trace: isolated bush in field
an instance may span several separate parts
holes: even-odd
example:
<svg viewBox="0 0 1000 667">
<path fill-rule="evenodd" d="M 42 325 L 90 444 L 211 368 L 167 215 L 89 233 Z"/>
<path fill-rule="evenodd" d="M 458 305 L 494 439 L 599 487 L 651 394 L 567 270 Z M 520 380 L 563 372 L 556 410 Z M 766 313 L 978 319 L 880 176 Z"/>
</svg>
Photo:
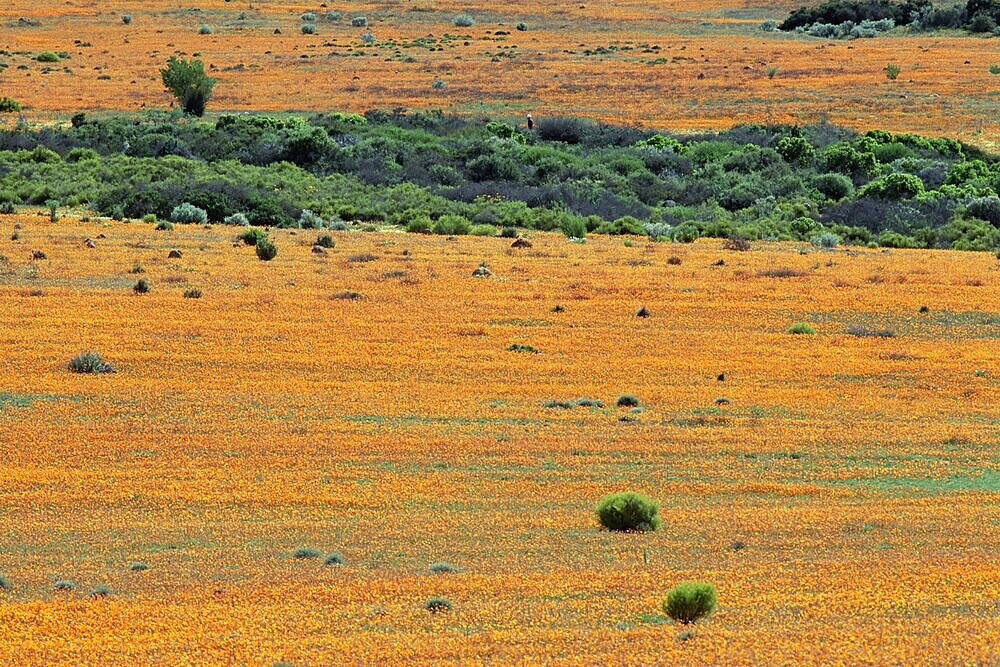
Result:
<svg viewBox="0 0 1000 667">
<path fill-rule="evenodd" d="M 249 226 L 249 221 L 244 213 L 236 213 L 228 216 L 223 219 L 224 224 L 234 226 Z"/>
<path fill-rule="evenodd" d="M 528 30 L 529 28 L 527 24 L 523 22 L 519 22 L 516 26 L 516 29 L 523 32 Z"/>
<path fill-rule="evenodd" d="M 144 294 L 150 292 L 150 286 L 148 282 L 145 278 L 141 278 L 134 284 L 133 289 L 134 293 L 139 294 Z"/>
<path fill-rule="evenodd" d="M 370 32 L 364 32 L 360 37 L 361 42 L 366 45 L 372 45 L 376 43 L 376 38 L 374 34 Z"/>
<path fill-rule="evenodd" d="M 322 555 L 320 551 L 311 547 L 304 546 L 296 549 L 293 553 L 293 557 L 297 559 L 307 559 L 316 558 Z"/>
<path fill-rule="evenodd" d="M 338 565 L 342 565 L 346 564 L 345 558 L 338 552 L 333 552 L 328 554 L 324 560 L 324 565 L 331 566 Z"/>
<path fill-rule="evenodd" d="M 696 621 L 708 615 L 715 609 L 717 602 L 717 596 L 715 586 L 709 583 L 688 581 L 679 583 L 670 590 L 662 604 L 662 610 L 671 618 L 683 624 L 688 624 Z"/>
<path fill-rule="evenodd" d="M 436 562 L 431 564 L 428 568 L 430 572 L 435 573 L 457 573 L 457 568 L 453 565 L 446 562 Z"/>
<path fill-rule="evenodd" d="M 636 531 L 645 532 L 657 530 L 660 524 L 659 507 L 657 502 L 641 494 L 629 491 L 625 492 L 609 494 L 600 501 L 596 509 L 598 520 L 603 527 L 613 531 Z"/>
<path fill-rule="evenodd" d="M 11 583 L 7 576 L 0 574 L 0 590 L 11 590 Z"/>
<path fill-rule="evenodd" d="M 841 241 L 840 237 L 831 233 L 823 233 L 812 237 L 811 236 L 810 243 L 814 246 L 824 248 L 835 248 Z"/>
<path fill-rule="evenodd" d="M 173 229 L 173 224 L 168 221 L 158 221 L 155 226 L 154 229 L 158 231 L 169 231 Z"/>
<path fill-rule="evenodd" d="M 435 596 L 428 599 L 424 604 L 424 608 L 433 614 L 446 612 L 450 612 L 453 607 L 451 602 L 446 598 L 438 596 Z"/>
<path fill-rule="evenodd" d="M 335 243 L 331 235 L 327 234 L 323 234 L 318 236 L 316 241 L 314 245 L 321 246 L 321 247 L 330 249 L 335 247 Z"/>
<path fill-rule="evenodd" d="M 196 288 L 190 288 L 184 292 L 183 297 L 193 299 L 200 299 L 202 296 L 202 291 Z"/>
<path fill-rule="evenodd" d="M 122 23 L 126 25 L 130 25 L 132 21 L 132 19 L 131 15 L 125 14 L 121 16 Z"/>
<path fill-rule="evenodd" d="M 208 221 L 207 211 L 185 202 L 173 208 L 170 215 L 171 222 L 186 224 L 206 224 Z"/>
<path fill-rule="evenodd" d="M 208 101 L 211 97 L 216 80 L 205 73 L 203 63 L 199 60 L 185 61 L 172 55 L 165 68 L 161 70 L 161 77 L 164 85 L 174 96 L 185 112 L 199 117 L 203 115 Z"/>
<path fill-rule="evenodd" d="M 884 71 L 887 79 L 892 80 L 896 80 L 900 74 L 901 70 L 899 66 L 893 63 L 889 63 L 885 66 Z"/>
<path fill-rule="evenodd" d="M 264 237 L 257 240 L 255 248 L 256 253 L 259 259 L 263 261 L 269 261 L 275 258 L 277 254 L 277 248 L 268 238 Z"/>
<path fill-rule="evenodd" d="M 6 97 L 0 97 L 0 113 L 16 113 L 22 110 L 21 104 L 13 98 L 5 96 Z"/>
<path fill-rule="evenodd" d="M 212 29 L 209 25 L 205 24 L 201 24 L 198 29 L 198 33 L 202 35 L 209 35 L 213 33 Z"/>
<path fill-rule="evenodd" d="M 315 24 L 311 23 L 303 23 L 300 29 L 301 33 L 307 35 L 313 35 L 317 33 L 317 28 Z"/>
<path fill-rule="evenodd" d="M 61 58 L 58 54 L 52 51 L 43 51 L 36 56 L 36 60 L 39 62 L 54 63 L 60 62 Z"/>
<path fill-rule="evenodd" d="M 299 226 L 308 229 L 320 229 L 324 227 L 324 221 L 322 217 L 307 209 L 303 209 L 299 218 Z"/>
<path fill-rule="evenodd" d="M 471 222 L 464 216 L 452 214 L 442 215 L 434 224 L 433 229 L 434 234 L 451 235 L 467 235 L 471 229 Z"/>
<path fill-rule="evenodd" d="M 798 322 L 791 325 L 788 330 L 788 333 L 799 335 L 811 335 L 816 333 L 816 330 L 810 325 L 806 323 Z"/>
<path fill-rule="evenodd" d="M 260 240 L 268 238 L 264 230 L 254 227 L 250 227 L 240 234 L 238 238 L 246 245 L 256 245 Z"/>
<path fill-rule="evenodd" d="M 457 27 L 471 27 L 475 25 L 475 21 L 471 15 L 465 14 L 461 14 L 454 17 L 453 21 L 453 25 Z"/>
<path fill-rule="evenodd" d="M 300 17 L 303 22 L 308 23 L 315 23 L 317 19 L 315 12 L 305 12 Z"/>
<path fill-rule="evenodd" d="M 49 217 L 51 222 L 57 222 L 59 219 L 58 209 L 60 204 L 59 200 L 48 200 L 44 203 L 49 212 Z"/>
<path fill-rule="evenodd" d="M 562 221 L 561 230 L 567 238 L 575 239 L 582 239 L 586 237 L 587 231 L 586 223 L 582 219 L 575 216 L 568 216 Z"/>
<path fill-rule="evenodd" d="M 430 217 L 423 214 L 413 216 L 407 223 L 405 231 L 412 233 L 431 234 L 434 228 L 434 224 Z"/>
<path fill-rule="evenodd" d="M 92 352 L 86 352 L 73 358 L 68 365 L 69 370 L 76 373 L 92 374 L 107 373 L 111 373 L 115 371 L 110 364 L 102 360 L 99 354 Z"/>
<path fill-rule="evenodd" d="M 351 19 L 351 25 L 354 27 L 368 27 L 368 19 L 363 16 L 356 16 Z"/>
<path fill-rule="evenodd" d="M 55 589 L 61 591 L 71 591 L 75 589 L 76 585 L 73 581 L 69 580 L 60 579 L 55 581 L 54 586 Z"/>
<path fill-rule="evenodd" d="M 506 350 L 509 351 L 521 353 L 528 353 L 537 354 L 538 350 L 530 345 L 517 343 L 513 343 L 507 346 Z"/>
<path fill-rule="evenodd" d="M 101 583 L 94 586 L 94 587 L 91 591 L 91 596 L 96 598 L 100 598 L 107 597 L 111 595 L 111 591 L 110 587 L 106 584 Z"/>
<path fill-rule="evenodd" d="M 641 405 L 641 401 L 637 396 L 630 394 L 623 394 L 618 397 L 615 404 L 619 407 L 628 407 L 626 408 L 638 407 Z"/>
</svg>

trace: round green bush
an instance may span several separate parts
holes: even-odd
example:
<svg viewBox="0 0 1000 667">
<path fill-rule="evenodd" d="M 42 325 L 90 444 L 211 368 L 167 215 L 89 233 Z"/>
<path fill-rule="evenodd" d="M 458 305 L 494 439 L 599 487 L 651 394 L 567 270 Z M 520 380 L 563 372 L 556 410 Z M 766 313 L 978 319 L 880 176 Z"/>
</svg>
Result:
<svg viewBox="0 0 1000 667">
<path fill-rule="evenodd" d="M 717 603 L 717 597 L 716 590 L 713 584 L 702 582 L 687 581 L 678 584 L 670 590 L 662 603 L 662 610 L 671 618 L 683 624 L 688 624 L 708 615 L 713 611 Z"/>
<path fill-rule="evenodd" d="M 643 532 L 654 531 L 660 526 L 659 508 L 657 502 L 641 494 L 630 491 L 606 495 L 598 504 L 596 511 L 600 524 L 607 529 L 614 531 L 638 531 Z"/>
<path fill-rule="evenodd" d="M 815 329 L 807 323 L 798 322 L 791 325 L 788 330 L 788 333 L 799 335 L 811 335 L 816 333 Z"/>
<path fill-rule="evenodd" d="M 255 246 L 256 253 L 259 259 L 263 261 L 269 261 L 275 258 L 277 254 L 277 248 L 267 237 L 258 239 Z"/>
</svg>

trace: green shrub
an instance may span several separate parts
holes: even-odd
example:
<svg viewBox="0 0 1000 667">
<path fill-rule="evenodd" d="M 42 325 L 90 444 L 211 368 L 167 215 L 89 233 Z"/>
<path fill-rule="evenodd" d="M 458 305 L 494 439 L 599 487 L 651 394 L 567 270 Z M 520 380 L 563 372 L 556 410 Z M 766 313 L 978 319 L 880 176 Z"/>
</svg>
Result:
<svg viewBox="0 0 1000 667">
<path fill-rule="evenodd" d="M 133 287 L 134 294 L 147 294 L 150 290 L 150 286 L 148 282 L 145 278 L 140 278 Z"/>
<path fill-rule="evenodd" d="M 835 247 L 840 244 L 841 240 L 837 235 L 828 232 L 826 233 L 819 234 L 810 238 L 810 242 L 813 246 L 830 249 Z"/>
<path fill-rule="evenodd" d="M 889 63 L 885 66 L 884 71 L 887 79 L 892 80 L 896 80 L 900 74 L 901 70 L 899 66 L 893 63 Z"/>
<path fill-rule="evenodd" d="M 54 586 L 55 590 L 62 591 L 70 591 L 75 590 L 76 586 L 75 582 L 68 580 L 60 579 L 55 581 Z"/>
<path fill-rule="evenodd" d="M 301 15 L 301 20 L 305 23 L 315 23 L 317 19 L 315 12 L 306 12 Z"/>
<path fill-rule="evenodd" d="M 321 246 L 321 247 L 331 249 L 335 247 L 335 243 L 331 235 L 327 234 L 323 234 L 318 236 L 316 240 L 314 245 Z"/>
<path fill-rule="evenodd" d="M 198 29 L 198 33 L 202 35 L 209 35 L 213 33 L 212 29 L 209 25 L 205 24 L 201 24 Z"/>
<path fill-rule="evenodd" d="M 849 197 L 854 193 L 854 186 L 850 178 L 840 173 L 827 173 L 816 176 L 813 180 L 813 186 L 828 199 L 836 201 Z"/>
<path fill-rule="evenodd" d="M 130 25 L 132 21 L 132 16 L 127 14 L 125 14 L 121 16 L 122 23 L 125 25 Z"/>
<path fill-rule="evenodd" d="M 264 237 L 257 240 L 255 247 L 256 254 L 261 261 L 270 261 L 276 257 L 277 253 L 277 248 L 268 238 Z"/>
<path fill-rule="evenodd" d="M 428 234 L 433 232 L 434 224 L 430 217 L 424 214 L 414 215 L 407 223 L 406 228 L 406 232 Z"/>
<path fill-rule="evenodd" d="M 195 299 L 199 299 L 202 297 L 202 293 L 200 289 L 195 288 L 191 288 L 186 290 L 183 294 L 183 298 Z"/>
<path fill-rule="evenodd" d="M 321 555 L 320 551 L 312 547 L 302 546 L 294 550 L 293 555 L 294 559 L 306 559 L 317 558 Z"/>
<path fill-rule="evenodd" d="M 451 564 L 446 562 L 436 562 L 431 564 L 428 568 L 430 572 L 435 573 L 457 573 L 457 568 Z"/>
<path fill-rule="evenodd" d="M 154 229 L 158 231 L 169 231 L 174 228 L 172 223 L 168 221 L 160 221 L 155 225 Z"/>
<path fill-rule="evenodd" d="M 6 575 L 0 574 L 0 590 L 10 590 L 12 586 L 10 581 Z"/>
<path fill-rule="evenodd" d="M 893 173 L 873 180 L 861 188 L 858 192 L 859 197 L 878 197 L 897 200 L 902 199 L 910 199 L 923 193 L 924 187 L 922 180 L 915 175 L 903 173 Z"/>
<path fill-rule="evenodd" d="M 453 25 L 457 27 L 471 27 L 475 25 L 475 21 L 471 15 L 465 14 L 461 14 L 454 17 L 453 21 Z"/>
<path fill-rule="evenodd" d="M 341 565 L 345 565 L 346 561 L 344 557 L 338 552 L 333 552 L 328 554 L 324 560 L 324 565 L 328 566 Z"/>
<path fill-rule="evenodd" d="M 716 588 L 710 583 L 688 581 L 679 583 L 670 590 L 662 604 L 662 611 L 676 621 L 685 624 L 694 622 L 708 615 L 715 609 L 717 602 Z"/>
<path fill-rule="evenodd" d="M 523 32 L 528 30 L 529 28 L 527 24 L 523 22 L 519 22 L 516 26 L 516 29 Z"/>
<path fill-rule="evenodd" d="M 305 23 L 301 25 L 300 30 L 302 34 L 309 35 L 315 35 L 317 31 L 316 25 L 312 23 Z"/>
<path fill-rule="evenodd" d="M 788 328 L 788 333 L 799 335 L 811 335 L 816 333 L 816 330 L 810 325 L 806 323 L 798 322 L 793 324 Z"/>
<path fill-rule="evenodd" d="M 434 224 L 433 229 L 434 234 L 451 235 L 467 235 L 471 230 L 471 223 L 468 218 L 460 215 L 449 214 L 441 216 Z"/>
<path fill-rule="evenodd" d="M 60 204 L 59 200 L 48 200 L 44 203 L 49 212 L 49 217 L 51 222 L 57 222 L 59 219 L 58 209 Z"/>
<path fill-rule="evenodd" d="M 94 586 L 91 592 L 91 596 L 96 598 L 100 598 L 107 597 L 111 595 L 111 591 L 110 587 L 106 584 L 101 583 Z"/>
<path fill-rule="evenodd" d="M 424 603 L 424 608 L 433 614 L 446 612 L 450 612 L 453 607 L 451 602 L 446 598 L 438 596 L 433 596 Z"/>
<path fill-rule="evenodd" d="M 813 147 L 805 138 L 789 136 L 779 140 L 776 147 L 777 152 L 789 163 L 804 165 L 809 163 L 812 159 L 814 155 L 814 151 Z"/>
<path fill-rule="evenodd" d="M 102 360 L 99 354 L 92 352 L 85 352 L 75 357 L 69 362 L 68 367 L 71 372 L 77 373 L 90 374 L 112 373 L 115 371 L 110 364 Z"/>
<path fill-rule="evenodd" d="M 139 572 L 146 571 L 150 569 L 149 565 L 143 562 L 133 562 L 129 564 L 128 569 L 133 572 Z"/>
<path fill-rule="evenodd" d="M 205 73 L 203 63 L 199 60 L 185 61 L 172 55 L 165 68 L 161 69 L 161 76 L 164 86 L 174 95 L 184 112 L 200 117 L 204 114 L 205 108 L 211 96 L 216 80 Z"/>
<path fill-rule="evenodd" d="M 208 221 L 208 216 L 206 211 L 189 203 L 185 202 L 173 208 L 170 215 L 171 222 L 186 224 L 206 224 Z"/>
<path fill-rule="evenodd" d="M 325 225 L 323 218 L 308 209 L 303 209 L 298 220 L 300 228 L 313 229 L 322 229 Z"/>
<path fill-rule="evenodd" d="M 641 494 L 629 491 L 625 492 L 609 494 L 600 501 L 596 509 L 598 520 L 603 527 L 613 531 L 637 531 L 644 532 L 657 530 L 660 524 L 659 507 L 657 502 Z"/>
<path fill-rule="evenodd" d="M 6 97 L 0 97 L 0 113 L 16 113 L 22 110 L 21 104 L 13 98 L 4 96 Z"/>
<path fill-rule="evenodd" d="M 265 231 L 259 228 L 251 227 L 241 233 L 238 238 L 246 245 L 256 245 L 261 239 L 267 239 L 267 235 Z"/>
<path fill-rule="evenodd" d="M 528 353 L 537 354 L 538 350 L 530 345 L 517 343 L 513 343 L 507 346 L 506 350 L 509 351 L 521 353 Z"/>
<path fill-rule="evenodd" d="M 642 404 L 640 400 L 637 396 L 630 394 L 623 394 L 618 397 L 616 401 L 616 406 L 626 408 L 638 407 Z"/>
<path fill-rule="evenodd" d="M 58 54 L 52 51 L 44 51 L 36 55 L 36 60 L 39 62 L 51 63 L 55 63 L 60 62 L 61 58 Z"/>
<path fill-rule="evenodd" d="M 368 19 L 363 16 L 356 16 L 351 19 L 351 25 L 354 27 L 368 27 Z"/>
</svg>

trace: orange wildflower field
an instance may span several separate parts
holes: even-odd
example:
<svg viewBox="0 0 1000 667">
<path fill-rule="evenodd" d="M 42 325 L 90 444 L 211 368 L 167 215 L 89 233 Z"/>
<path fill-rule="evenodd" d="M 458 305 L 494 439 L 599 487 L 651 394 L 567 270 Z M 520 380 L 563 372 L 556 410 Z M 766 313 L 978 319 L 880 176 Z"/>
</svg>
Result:
<svg viewBox="0 0 1000 667">
<path fill-rule="evenodd" d="M 1000 80 L 989 68 L 999 62 L 997 40 L 956 31 L 919 34 L 900 31 L 872 39 L 840 41 L 760 30 L 763 20 L 780 21 L 803 0 L 735 2 L 731 0 L 596 2 L 532 2 L 517 0 L 505 3 L 409 2 L 329 2 L 323 4 L 213 0 L 172 1 L 8 0 L 0 8 L 0 94 L 19 98 L 30 118 L 46 120 L 84 111 L 166 107 L 170 101 L 157 73 L 171 54 L 200 57 L 218 80 L 212 110 L 364 110 L 399 106 L 440 108 L 452 112 L 522 119 L 525 113 L 570 113 L 622 124 L 638 124 L 682 131 L 727 128 L 738 122 L 816 122 L 823 118 L 862 130 L 877 128 L 959 138 L 988 149 L 998 148 L 1000 113 L 997 95 Z M 316 35 L 301 34 L 302 13 L 316 13 Z M 68 57 L 52 65 L 33 59 L 46 49 Z M 452 25 L 459 13 L 468 13 L 476 23 L 468 28 Z M 890 62 L 900 67 L 899 79 L 889 81 L 883 70 Z M 352 26 L 354 17 L 367 18 L 367 26 Z"/>
<path fill-rule="evenodd" d="M 725 251 L 717 239 L 678 245 L 600 236 L 578 244 L 552 234 L 534 234 L 531 248 L 511 250 L 509 238 L 435 237 L 390 232 L 331 232 L 337 247 L 312 253 L 313 231 L 272 230 L 279 256 L 261 263 L 250 246 L 234 245 L 234 228 L 187 226 L 157 232 L 150 223 L 0 215 L 0 341 L 0 440 L 4 458 L 0 488 L 1 664 L 175 664 L 306 665 L 407 663 L 990 665 L 1000 664 L 1000 263 L 989 253 L 857 249 L 819 250 L 803 244 L 755 244 L 749 252 Z M 628 488 L 658 499 L 664 524 L 655 533 L 617 534 L 600 529 L 593 510 L 601 495 Z M 709 580 L 719 589 L 716 613 L 687 628 L 668 622 L 659 603 L 675 582 Z M 86 349 L 98 352 L 116 368 L 114 374 L 73 374 L 66 362 Z M 451 612 L 430 614 L 423 604 L 434 595 L 451 600 Z M 603 407 L 557 406 L 580 397 L 603 401 Z M 635 394 L 642 407 L 616 408 L 619 394 Z M 813 326 L 814 336 L 787 333 L 795 321 Z M 455 572 L 430 572 L 434 562 L 450 562 Z M 138 278 L 149 281 L 149 294 L 132 293 Z M 492 276 L 471 276 L 486 261 Z M 332 551 L 344 564 L 323 564 Z M 319 557 L 295 557 L 303 546 Z"/>
</svg>

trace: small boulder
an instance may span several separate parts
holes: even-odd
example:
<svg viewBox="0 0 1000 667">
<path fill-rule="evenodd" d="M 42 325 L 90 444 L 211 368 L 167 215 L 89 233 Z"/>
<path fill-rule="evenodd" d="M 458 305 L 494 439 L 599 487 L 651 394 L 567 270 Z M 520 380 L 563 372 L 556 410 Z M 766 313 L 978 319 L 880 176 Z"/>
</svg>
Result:
<svg viewBox="0 0 1000 667">
<path fill-rule="evenodd" d="M 96 242 L 92 239 L 91 238 L 87 238 L 84 242 L 85 246 L 89 248 L 96 248 Z"/>
<path fill-rule="evenodd" d="M 180 258 L 182 257 L 182 253 L 180 250 L 174 249 L 168 252 L 168 259 L 175 259 Z"/>
<path fill-rule="evenodd" d="M 532 244 L 529 240 L 522 237 L 519 237 L 513 241 L 510 247 L 513 248 L 531 248 Z"/>
<path fill-rule="evenodd" d="M 488 267 L 484 264 L 480 264 L 472 273 L 472 277 L 484 278 L 489 277 L 493 274 Z"/>
<path fill-rule="evenodd" d="M 642 318 L 646 318 L 650 316 L 650 312 L 645 306 L 641 306 L 636 312 L 636 316 Z"/>
<path fill-rule="evenodd" d="M 318 255 L 326 255 L 327 253 L 326 249 L 322 246 L 318 245 L 313 245 L 311 252 Z"/>
</svg>

